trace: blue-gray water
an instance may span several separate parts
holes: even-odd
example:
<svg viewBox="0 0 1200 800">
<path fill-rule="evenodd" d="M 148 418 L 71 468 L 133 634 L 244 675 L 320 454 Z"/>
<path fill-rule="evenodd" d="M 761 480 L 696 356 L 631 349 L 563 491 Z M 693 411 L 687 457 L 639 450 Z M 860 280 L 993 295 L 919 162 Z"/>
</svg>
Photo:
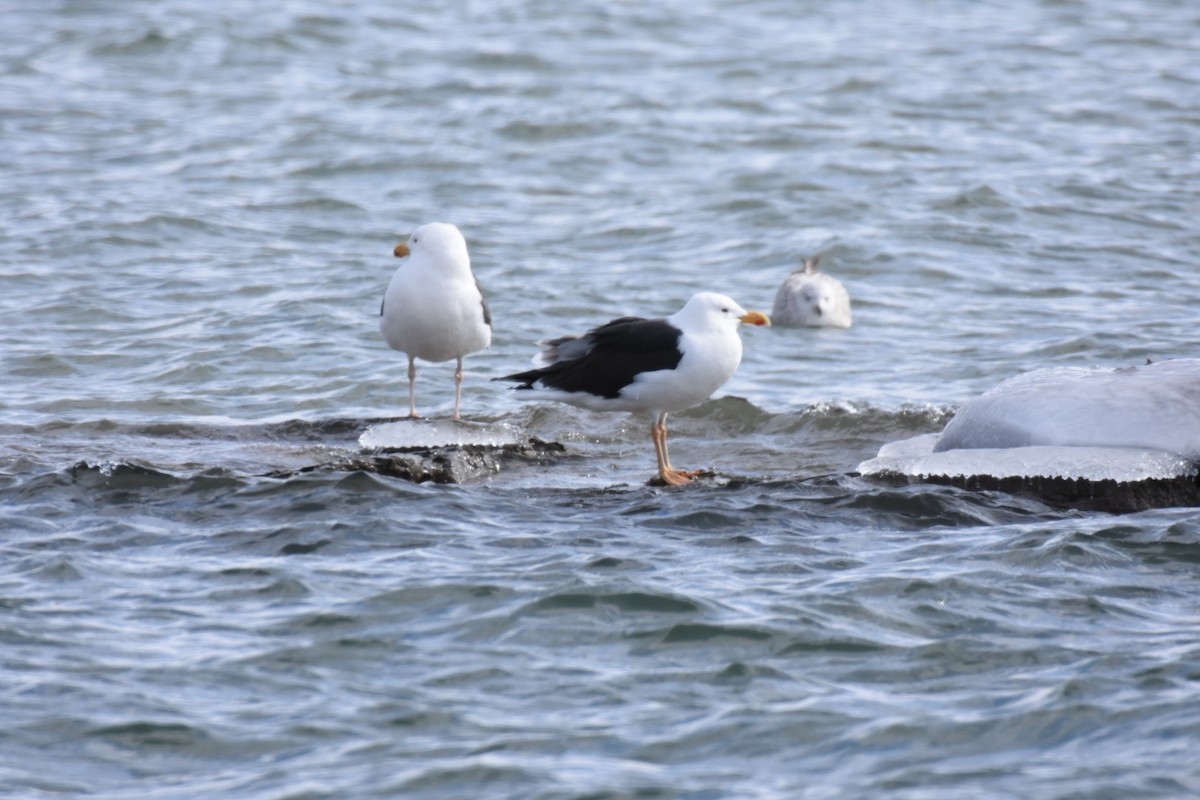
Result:
<svg viewBox="0 0 1200 800">
<path fill-rule="evenodd" d="M 940 429 L 958 403 L 1023 370 L 1052 365 L 1113 367 L 1200 354 L 1200 13 L 1193 2 L 1118 0 L 824 2 L 746 1 L 422 3 L 43 0 L 6 6 L 0 31 L 0 176 L 0 793 L 7 797 L 236 798 L 1177 798 L 1200 793 L 1200 511 L 1172 509 L 1121 516 L 1053 510 L 1032 500 L 939 487 L 881 488 L 849 474 L 885 442 Z M 703 288 L 766 311 L 781 278 L 815 252 L 855 298 L 855 326 L 847 331 L 748 329 L 743 367 L 715 400 L 674 420 L 671 453 L 679 467 L 713 467 L 719 477 L 675 492 L 649 488 L 653 449 L 643 420 L 524 404 L 491 378 L 526 366 L 535 340 L 626 314 L 665 315 Z M 309 467 L 346 459 L 367 427 L 405 412 L 404 358 L 382 344 L 374 317 L 395 262 L 390 249 L 418 224 L 441 218 L 463 228 L 496 319 L 494 347 L 468 360 L 466 416 L 565 443 L 568 455 L 456 486 L 417 485 L 361 472 Z M 426 365 L 417 396 L 427 414 L 449 413 L 452 366 Z"/>
</svg>

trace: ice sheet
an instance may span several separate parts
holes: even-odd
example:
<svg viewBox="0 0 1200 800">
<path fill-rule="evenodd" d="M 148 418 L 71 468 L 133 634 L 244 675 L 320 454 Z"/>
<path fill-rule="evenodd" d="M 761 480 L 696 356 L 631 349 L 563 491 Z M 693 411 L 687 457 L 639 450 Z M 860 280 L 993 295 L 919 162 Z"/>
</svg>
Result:
<svg viewBox="0 0 1200 800">
<path fill-rule="evenodd" d="M 998 478 L 1015 477 L 1055 477 L 1092 480 L 1112 480 L 1123 482 L 1188 476 L 1196 474 L 1196 465 L 1178 454 L 1152 449 L 1113 447 L 1031 446 L 1026 447 L 963 449 L 933 453 L 932 445 L 937 436 L 923 436 L 883 446 L 878 457 L 861 463 L 856 470 L 864 475 L 897 474 L 913 477 L 939 476 L 962 477 L 985 475 Z"/>
<path fill-rule="evenodd" d="M 500 447 L 520 443 L 518 428 L 504 424 L 486 424 L 449 420 L 408 419 L 371 426 L 359 436 L 359 446 L 365 449 L 412 449 L 474 445 L 479 446 Z"/>
</svg>

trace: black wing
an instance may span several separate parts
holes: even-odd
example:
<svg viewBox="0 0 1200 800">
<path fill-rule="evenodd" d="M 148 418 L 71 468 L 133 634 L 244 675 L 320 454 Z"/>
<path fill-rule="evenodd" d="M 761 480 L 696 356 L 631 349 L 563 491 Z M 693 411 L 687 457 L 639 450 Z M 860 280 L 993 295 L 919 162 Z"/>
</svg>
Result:
<svg viewBox="0 0 1200 800">
<path fill-rule="evenodd" d="M 567 392 L 582 392 L 613 399 L 641 373 L 675 368 L 683 356 L 678 346 L 681 331 L 662 319 L 650 320 L 632 317 L 614 320 L 591 331 L 581 339 L 587 346 L 579 349 L 579 356 L 561 360 L 549 366 L 499 378 L 519 382 L 518 389 L 532 389 L 534 383 L 540 381 L 543 386 Z"/>
</svg>

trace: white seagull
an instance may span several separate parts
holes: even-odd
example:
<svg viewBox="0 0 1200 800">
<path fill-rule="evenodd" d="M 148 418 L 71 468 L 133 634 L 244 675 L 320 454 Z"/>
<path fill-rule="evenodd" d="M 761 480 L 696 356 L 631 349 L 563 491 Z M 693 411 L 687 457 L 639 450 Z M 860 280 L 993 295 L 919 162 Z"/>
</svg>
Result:
<svg viewBox="0 0 1200 800">
<path fill-rule="evenodd" d="M 851 304 L 848 292 L 837 279 L 816 269 L 820 256 L 805 260 L 804 267 L 789 274 L 777 291 L 772 311 L 772 318 L 777 325 L 788 327 L 825 327 L 848 328 L 852 326 Z"/>
<path fill-rule="evenodd" d="M 409 258 L 393 275 L 380 308 L 380 329 L 389 346 L 408 355 L 410 417 L 418 417 L 415 398 L 416 358 L 436 363 L 456 359 L 454 419 L 460 419 L 464 356 L 489 347 L 491 340 L 491 313 L 471 270 L 466 243 L 459 229 L 452 224 L 436 222 L 417 227 L 406 242 L 395 246 L 394 256 Z"/>
<path fill-rule="evenodd" d="M 684 410 L 705 400 L 734 374 L 742 358 L 742 343 L 737 330 L 739 324 L 770 325 L 769 317 L 758 311 L 747 312 L 730 298 L 706 291 L 695 295 L 681 310 L 664 319 L 618 318 L 581 335 L 541 341 L 542 351 L 533 361 L 537 368 L 498 379 L 518 382 L 517 390 L 530 390 L 535 398 L 553 399 L 592 410 L 649 413 L 653 420 L 651 432 L 656 452 L 659 480 L 669 485 L 687 484 L 699 473 L 673 469 L 668 456 L 666 420 L 669 413 Z"/>
</svg>

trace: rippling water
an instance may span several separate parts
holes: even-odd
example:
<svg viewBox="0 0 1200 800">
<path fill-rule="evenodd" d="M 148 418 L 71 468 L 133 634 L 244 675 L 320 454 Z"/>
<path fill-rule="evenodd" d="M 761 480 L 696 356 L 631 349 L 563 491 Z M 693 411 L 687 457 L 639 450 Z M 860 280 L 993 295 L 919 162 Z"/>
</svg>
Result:
<svg viewBox="0 0 1200 800">
<path fill-rule="evenodd" d="M 883 443 L 940 429 L 960 402 L 1023 370 L 1049 365 L 1110 367 L 1199 354 L 1200 15 L 1191 4 L 1134 0 L 789 4 L 778 0 L 635 3 L 238 3 L 46 1 L 7 11 L 0 35 L 0 216 L 0 531 L 0 783 L 12 797 L 937 797 L 1178 797 L 1198 793 L 1200 513 L 1186 508 L 1113 516 L 1051 509 L 1031 500 L 931 486 L 884 488 L 852 475 Z M 522 403 L 490 378 L 526 365 L 535 340 L 627 314 L 666 315 L 703 288 L 766 311 L 783 276 L 816 252 L 855 298 L 852 330 L 746 330 L 746 360 L 719 397 L 673 421 L 673 460 L 718 476 L 678 492 L 648 488 L 653 452 L 642 420 Z M 374 315 L 395 263 L 390 249 L 416 225 L 441 218 L 462 227 L 497 320 L 493 348 L 468 360 L 467 416 L 566 444 L 567 454 L 455 486 L 414 484 L 352 468 L 359 434 L 405 411 L 404 361 L 380 340 Z M 427 364 L 418 385 L 422 408 L 444 416 L 452 405 L 452 367 Z"/>
</svg>

